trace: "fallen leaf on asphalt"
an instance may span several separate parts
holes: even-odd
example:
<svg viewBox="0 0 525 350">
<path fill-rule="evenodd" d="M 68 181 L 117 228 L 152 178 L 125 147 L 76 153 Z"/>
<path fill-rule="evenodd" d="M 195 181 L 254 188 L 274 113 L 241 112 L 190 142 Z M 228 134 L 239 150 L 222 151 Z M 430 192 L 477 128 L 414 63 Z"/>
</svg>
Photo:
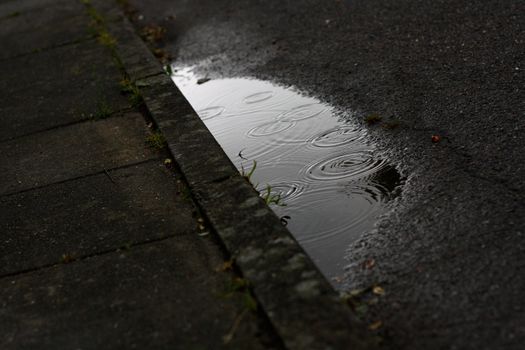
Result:
<svg viewBox="0 0 525 350">
<path fill-rule="evenodd" d="M 374 331 L 378 329 L 382 326 L 382 321 L 379 320 L 373 323 L 368 326 L 368 329 Z"/>
<path fill-rule="evenodd" d="M 364 289 L 356 289 L 352 290 L 348 293 L 350 297 L 355 297 L 360 295 L 366 290 Z"/>
<path fill-rule="evenodd" d="M 375 260 L 373 259 L 369 259 L 365 261 L 363 265 L 365 269 L 372 269 L 375 265 Z"/>
<path fill-rule="evenodd" d="M 211 80 L 210 78 L 204 77 L 206 78 L 201 78 L 197 80 L 197 84 L 203 84 Z"/>
<path fill-rule="evenodd" d="M 229 260 L 227 261 L 226 261 L 216 270 L 222 272 L 232 270 L 233 266 L 233 260 Z"/>
<path fill-rule="evenodd" d="M 167 62 L 171 60 L 171 57 L 169 53 L 165 50 L 161 48 L 156 48 L 152 50 L 154 51 L 153 52 L 156 57 L 163 62 Z"/>
<path fill-rule="evenodd" d="M 75 259 L 69 254 L 63 254 L 62 257 L 62 262 L 65 263 L 69 263 L 73 261 Z"/>
<path fill-rule="evenodd" d="M 382 121 L 382 117 L 377 114 L 373 114 L 366 116 L 364 119 L 367 124 L 370 125 L 376 124 L 381 122 Z"/>
<path fill-rule="evenodd" d="M 343 280 L 343 276 L 335 276 L 331 278 L 331 279 L 337 283 L 341 283 Z"/>
<path fill-rule="evenodd" d="M 372 292 L 377 295 L 383 295 L 385 294 L 385 290 L 380 286 L 375 286 L 374 288 L 373 286 Z"/>
<path fill-rule="evenodd" d="M 141 31 L 141 35 L 146 41 L 151 42 L 160 41 L 164 36 L 166 32 L 166 29 L 160 26 L 156 25 L 150 25 L 143 27 Z"/>
</svg>

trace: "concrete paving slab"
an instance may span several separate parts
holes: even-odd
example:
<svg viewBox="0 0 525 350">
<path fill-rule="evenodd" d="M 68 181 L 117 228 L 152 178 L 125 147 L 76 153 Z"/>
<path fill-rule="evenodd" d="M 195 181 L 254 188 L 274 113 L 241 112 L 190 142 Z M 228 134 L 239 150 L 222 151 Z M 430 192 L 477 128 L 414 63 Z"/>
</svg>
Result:
<svg viewBox="0 0 525 350">
<path fill-rule="evenodd" d="M 82 13 L 85 9 L 84 5 L 82 1 L 60 0 L 3 0 L 0 4 L 0 21 L 11 18 L 14 18 L 23 15 L 33 15 L 34 23 L 38 24 L 40 20 L 37 16 L 47 9 L 51 8 L 58 13 L 66 13 L 78 15 Z M 110 12 L 115 7 L 112 1 L 102 0 L 90 0 L 91 3 L 94 4 L 105 13 Z"/>
<path fill-rule="evenodd" d="M 0 141 L 85 119 L 101 110 L 114 111 L 130 107 L 126 97 L 121 94 L 119 83 L 122 78 L 108 50 L 97 42 L 93 41 L 63 47 L 7 61 L 0 65 L 0 89 L 4 97 L 0 100 Z"/>
<path fill-rule="evenodd" d="M 197 224 L 193 215 L 195 208 L 189 199 L 182 193 L 174 174 L 158 161 L 153 161 L 59 184 L 0 198 L 0 229 L 2 233 L 0 248 L 0 276 L 61 262 L 63 254 L 75 259 L 132 245 L 160 239 L 176 235 L 197 234 Z"/>
<path fill-rule="evenodd" d="M 36 52 L 39 50 L 87 39 L 94 35 L 89 26 L 91 20 L 82 10 L 82 4 L 78 1 L 70 1 L 66 3 L 62 2 L 42 7 L 38 7 L 38 17 L 32 13 L 36 10 L 26 12 L 16 11 L 6 18 L 0 21 L 0 39 L 3 48 L 0 54 L 0 60 L 25 54 Z"/>
<path fill-rule="evenodd" d="M 253 349 L 274 348 L 263 344 L 259 333 L 264 331 L 256 322 L 253 313 L 247 312 L 241 298 L 234 294 L 229 296 L 232 275 L 226 272 L 217 272 L 216 268 L 223 263 L 223 259 L 209 239 L 196 236 L 184 236 L 169 239 L 119 252 L 108 254 L 0 280 L 0 328 L 2 332 L 0 347 L 5 350 L 12 349 L 164 349 L 168 348 L 189 349 Z M 229 334 L 239 317 L 240 321 L 230 343 L 224 344 L 223 337 Z"/>
<path fill-rule="evenodd" d="M 241 278 L 233 261 L 225 261 L 225 252 L 212 227 L 207 235 L 199 237 L 203 222 L 196 219 L 189 192 L 179 193 L 176 180 L 161 162 L 163 154 L 145 147 L 147 131 L 142 114 L 121 111 L 110 113 L 129 106 L 119 91 L 120 72 L 112 66 L 111 55 L 95 40 L 88 40 L 2 61 L 9 67 L 0 68 L 0 90 L 5 97 L 0 104 L 0 206 L 3 277 L 0 281 L 0 349 L 108 348 L 257 349 L 282 349 L 282 343 L 257 300 L 251 296 L 249 282 Z M 8 20 L 1 15 L 7 8 L 32 10 L 31 16 L 38 16 L 40 3 L 34 0 L 0 1 L 0 22 Z M 144 64 L 156 60 L 150 56 L 140 57 L 142 46 L 126 45 L 126 56 L 132 62 Z M 162 72 L 162 68 L 158 65 L 136 66 L 132 79 Z M 114 2 L 92 0 L 102 12 L 116 8 Z M 84 120 L 92 114 L 96 116 L 101 103 L 106 103 L 103 113 L 108 119 Z M 71 25 L 79 26 L 84 23 L 74 21 L 82 14 L 75 10 L 71 17 Z M 55 34 L 60 38 L 61 33 L 50 31 L 44 37 L 52 41 Z M 55 6 L 58 2 L 43 0 L 44 6 Z M 21 38 L 33 30 L 20 32 L 12 34 Z M 129 39 L 138 39 L 132 31 L 128 31 Z"/>
<path fill-rule="evenodd" d="M 3 49 L 0 53 L 0 60 L 25 54 L 33 53 L 55 47 L 93 38 L 95 34 L 91 27 L 93 19 L 89 17 L 84 5 L 79 1 L 57 1 L 42 4 L 38 3 L 28 7 L 21 6 L 20 10 L 14 10 L 3 18 L 0 17 L 0 39 Z M 121 14 L 114 11 L 108 10 L 103 15 L 112 20 L 116 20 Z"/>
<path fill-rule="evenodd" d="M 29 12 L 38 11 L 47 6 L 52 6 L 63 1 L 59 0 L 5 0 L 0 3 L 0 20 L 2 20 L 18 16 L 23 13 Z M 74 3 L 73 1 L 69 1 L 70 5 L 78 8 L 78 4 Z"/>
<path fill-rule="evenodd" d="M 135 113 L 129 113 L 124 116 L 90 122 L 86 122 L 37 134 L 30 136 L 0 143 L 0 194 L 8 194 L 78 177 L 140 162 L 158 157 L 156 152 L 146 147 L 145 142 L 147 135 L 146 127 L 142 115 Z"/>
</svg>

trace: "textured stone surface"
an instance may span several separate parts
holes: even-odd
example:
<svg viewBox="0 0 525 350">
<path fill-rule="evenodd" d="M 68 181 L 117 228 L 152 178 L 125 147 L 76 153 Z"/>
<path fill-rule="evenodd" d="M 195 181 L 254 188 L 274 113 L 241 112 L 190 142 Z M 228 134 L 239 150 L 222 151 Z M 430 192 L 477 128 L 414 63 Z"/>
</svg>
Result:
<svg viewBox="0 0 525 350">
<path fill-rule="evenodd" d="M 230 273 L 214 271 L 222 262 L 222 257 L 217 252 L 216 246 L 207 239 L 196 236 L 183 236 L 66 264 L 61 265 L 14 277 L 0 279 L 0 327 L 2 331 L 0 345 L 1 349 L 98 349 L 102 348 L 175 349 L 255 349 L 274 348 L 270 345 L 264 346 L 253 314 L 247 312 L 243 315 L 231 341 L 225 345 L 222 337 L 228 335 L 243 309 L 241 295 L 229 295 Z"/>
<path fill-rule="evenodd" d="M 147 136 L 145 123 L 141 115 L 137 113 L 130 113 L 125 116 L 96 121 L 90 121 L 5 142 L 0 143 L 0 162 L 2 169 L 0 176 L 0 194 L 12 193 L 69 179 L 103 171 L 111 168 L 133 164 L 157 157 L 157 155 L 144 144 Z"/>
<path fill-rule="evenodd" d="M 2 28 L 0 35 L 0 40 L 2 43 L 2 51 L 0 54 L 0 61 L 12 57 L 32 53 L 49 48 L 87 39 L 94 36 L 89 27 L 90 19 L 83 14 L 83 5 L 78 1 L 57 1 L 53 3 L 45 3 L 27 10 L 20 9 L 7 14 L 4 18 L 0 17 L 0 24 Z M 2 5 L 0 5 L 0 13 L 2 13 Z M 71 18 L 71 13 L 75 14 Z"/>
<path fill-rule="evenodd" d="M 0 229 L 2 233 L 0 249 L 0 275 L 11 274 L 21 271 L 54 264 L 61 262 L 63 254 L 75 259 L 86 256 L 110 251 L 124 247 L 177 235 L 191 234 L 196 235 L 197 224 L 193 216 L 195 209 L 189 200 L 184 198 L 178 189 L 177 180 L 157 159 L 149 162 L 50 186 L 9 196 L 0 197 Z"/>
<path fill-rule="evenodd" d="M 80 121 L 104 112 L 114 112 L 129 106 L 128 101 L 120 92 L 119 82 L 122 78 L 108 50 L 95 40 L 70 45 L 17 58 L 0 65 L 0 89 L 4 97 L 0 100 L 0 141 Z"/>
<path fill-rule="evenodd" d="M 123 76 L 115 66 L 110 52 L 96 40 L 74 41 L 75 33 L 84 33 L 90 20 L 85 7 L 80 1 L 9 0 L 0 2 L 0 46 L 11 50 L 0 69 L 0 174 L 0 349 L 98 349 L 102 348 L 195 349 L 282 349 L 282 344 L 244 282 L 231 268 L 221 244 L 199 212 L 175 162 L 166 161 L 167 151 L 147 148 L 145 142 L 150 130 L 143 115 L 131 110 L 126 97 L 122 95 L 118 83 Z M 113 20 L 121 16 L 113 1 L 91 0 Z M 43 48 L 38 52 L 12 56 L 16 45 L 22 49 Z M 61 42 L 62 38 L 73 42 Z"/>
</svg>

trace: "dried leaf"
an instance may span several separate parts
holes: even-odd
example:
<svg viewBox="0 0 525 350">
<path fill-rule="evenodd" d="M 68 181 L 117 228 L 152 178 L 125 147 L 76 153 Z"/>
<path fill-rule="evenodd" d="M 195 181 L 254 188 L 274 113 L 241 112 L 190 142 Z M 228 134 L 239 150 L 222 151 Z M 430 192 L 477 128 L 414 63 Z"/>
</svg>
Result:
<svg viewBox="0 0 525 350">
<path fill-rule="evenodd" d="M 233 260 L 227 260 L 229 261 L 225 261 L 217 270 L 217 271 L 222 272 L 232 270 L 233 266 Z"/>
<path fill-rule="evenodd" d="M 375 265 L 375 259 L 369 259 L 365 261 L 363 265 L 365 269 L 372 269 Z"/>
<path fill-rule="evenodd" d="M 210 78 L 206 77 L 202 78 L 201 78 L 197 80 L 197 84 L 203 84 L 211 80 Z"/>
<path fill-rule="evenodd" d="M 385 290 L 380 286 L 375 286 L 374 288 L 373 286 L 372 292 L 377 295 L 383 295 L 385 294 Z"/>
<path fill-rule="evenodd" d="M 382 321 L 378 320 L 379 321 L 374 322 L 368 326 L 368 329 L 374 331 L 380 328 L 382 325 L 383 324 Z"/>
<path fill-rule="evenodd" d="M 349 296 L 352 297 L 356 297 L 362 294 L 365 290 L 366 289 L 354 289 L 349 292 Z"/>
<path fill-rule="evenodd" d="M 143 27 L 141 33 L 142 36 L 146 41 L 151 42 L 160 41 L 164 36 L 166 32 L 166 29 L 160 26 L 156 25 L 150 25 Z"/>
</svg>

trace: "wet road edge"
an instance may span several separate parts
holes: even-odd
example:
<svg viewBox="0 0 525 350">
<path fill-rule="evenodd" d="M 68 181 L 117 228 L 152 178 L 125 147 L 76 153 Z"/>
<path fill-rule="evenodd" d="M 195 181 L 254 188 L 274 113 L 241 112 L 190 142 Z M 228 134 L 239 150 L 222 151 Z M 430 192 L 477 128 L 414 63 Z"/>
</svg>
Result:
<svg viewBox="0 0 525 350">
<path fill-rule="evenodd" d="M 119 20 L 106 23 L 108 32 L 116 39 L 115 49 L 124 69 L 143 97 L 145 106 L 152 119 L 166 140 L 169 149 L 189 184 L 193 196 L 242 275 L 247 279 L 262 311 L 267 315 L 276 331 L 289 349 L 371 349 L 374 343 L 365 328 L 355 317 L 297 242 L 249 183 L 240 175 L 204 124 L 164 70 L 159 62 L 136 33 L 132 25 L 122 13 Z"/>
</svg>

